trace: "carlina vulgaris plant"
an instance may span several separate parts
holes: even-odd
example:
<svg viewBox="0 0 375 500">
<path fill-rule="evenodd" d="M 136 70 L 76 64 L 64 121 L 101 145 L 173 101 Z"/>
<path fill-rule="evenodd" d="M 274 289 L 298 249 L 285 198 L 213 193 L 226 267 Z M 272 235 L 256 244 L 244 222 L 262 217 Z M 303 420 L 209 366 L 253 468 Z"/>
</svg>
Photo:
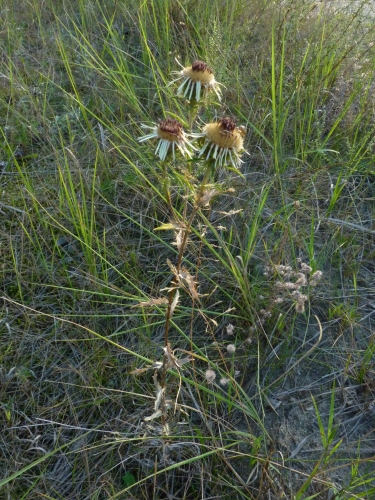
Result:
<svg viewBox="0 0 375 500">
<path fill-rule="evenodd" d="M 173 220 L 170 224 L 164 224 L 157 229 L 172 229 L 177 231 L 176 242 L 178 253 L 176 265 L 168 261 L 169 267 L 173 275 L 172 281 L 167 290 L 167 297 L 154 299 L 138 305 L 141 306 L 166 304 L 164 335 L 163 361 L 154 363 L 149 369 L 155 369 L 154 382 L 156 390 L 155 413 L 146 420 L 152 420 L 161 416 L 163 433 L 167 434 L 167 411 L 173 406 L 166 396 L 166 378 L 169 368 L 178 369 L 193 358 L 177 359 L 169 343 L 169 335 L 174 311 L 179 301 L 180 289 L 185 289 L 194 301 L 199 301 L 196 281 L 184 265 L 184 256 L 195 219 L 201 209 L 209 204 L 211 200 L 219 191 L 209 187 L 210 179 L 217 168 L 239 169 L 242 163 L 241 154 L 244 150 L 244 137 L 247 129 L 236 126 L 236 120 L 230 117 L 225 117 L 204 125 L 199 132 L 192 132 L 198 107 L 202 105 L 207 106 L 209 93 L 212 89 L 220 101 L 221 92 L 212 70 L 207 64 L 201 61 L 196 61 L 178 73 L 179 77 L 168 85 L 183 80 L 176 92 L 188 101 L 189 113 L 189 132 L 185 132 L 182 123 L 174 118 L 164 118 L 152 126 L 140 125 L 145 129 L 151 129 L 150 133 L 138 138 L 138 142 L 157 140 L 155 155 L 159 157 L 163 173 L 164 191 Z M 190 162 L 195 161 L 204 165 L 202 179 L 197 187 L 193 189 L 193 203 L 190 212 L 184 211 L 184 216 L 179 216 L 173 206 L 169 192 L 168 173 L 168 165 L 176 160 L 177 153 Z M 198 148 L 192 143 L 196 141 L 200 143 Z M 145 370 L 141 369 L 133 373 L 139 373 Z"/>
</svg>

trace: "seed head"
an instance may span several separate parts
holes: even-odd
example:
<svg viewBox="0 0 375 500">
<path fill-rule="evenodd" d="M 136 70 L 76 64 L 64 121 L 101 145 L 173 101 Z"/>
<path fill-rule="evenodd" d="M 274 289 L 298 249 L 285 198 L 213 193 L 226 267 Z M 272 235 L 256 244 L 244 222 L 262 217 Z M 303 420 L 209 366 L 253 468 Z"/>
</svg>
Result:
<svg viewBox="0 0 375 500">
<path fill-rule="evenodd" d="M 309 284 L 311 286 L 316 286 L 321 279 L 323 274 L 322 271 L 319 270 L 314 273 L 313 274 L 310 279 Z"/>
<path fill-rule="evenodd" d="M 305 306 L 304 302 L 297 302 L 295 305 L 296 311 L 297 313 L 301 313 L 305 312 Z"/>
<path fill-rule="evenodd" d="M 159 121 L 158 128 L 158 136 L 163 139 L 169 140 L 171 142 L 176 142 L 183 139 L 184 135 L 183 128 L 182 124 L 178 120 L 170 118 Z"/>
<path fill-rule="evenodd" d="M 310 266 L 303 262 L 301 262 L 301 270 L 302 272 L 311 273 L 312 270 L 311 266 Z"/>
<path fill-rule="evenodd" d="M 233 335 L 234 333 L 234 325 L 230 323 L 226 326 L 226 331 L 228 335 Z"/>
<path fill-rule="evenodd" d="M 234 354 L 234 353 L 236 350 L 236 348 L 234 344 L 228 344 L 227 346 L 227 350 L 228 354 Z"/>
<path fill-rule="evenodd" d="M 211 369 L 207 369 L 205 373 L 205 377 L 208 382 L 211 383 L 215 380 L 216 377 L 216 373 Z"/>
</svg>

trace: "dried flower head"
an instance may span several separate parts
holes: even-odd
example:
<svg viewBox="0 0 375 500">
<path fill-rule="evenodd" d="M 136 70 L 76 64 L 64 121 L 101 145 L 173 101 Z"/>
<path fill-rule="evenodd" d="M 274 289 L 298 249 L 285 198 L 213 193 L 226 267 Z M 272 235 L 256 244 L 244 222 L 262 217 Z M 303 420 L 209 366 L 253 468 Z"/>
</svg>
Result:
<svg viewBox="0 0 375 500">
<path fill-rule="evenodd" d="M 307 280 L 305 274 L 301 273 L 298 273 L 298 278 L 296 282 L 296 286 L 297 285 L 301 287 L 306 285 L 307 284 Z"/>
<path fill-rule="evenodd" d="M 164 162 L 171 147 L 172 150 L 173 159 L 175 159 L 175 146 L 179 149 L 183 156 L 192 157 L 191 149 L 195 149 L 187 138 L 187 134 L 184 132 L 182 124 L 177 120 L 171 118 L 167 118 L 160 121 L 152 127 L 142 124 L 141 127 L 145 129 L 150 129 L 152 132 L 144 136 L 137 138 L 138 142 L 144 142 L 148 140 L 157 139 L 159 140 L 154 153 Z"/>
<path fill-rule="evenodd" d="M 226 327 L 226 331 L 228 335 L 233 335 L 234 333 L 234 328 L 235 328 L 233 324 L 229 323 Z"/>
<path fill-rule="evenodd" d="M 234 354 L 234 353 L 236 350 L 236 348 L 234 344 L 228 344 L 227 346 L 227 350 L 228 354 Z"/>
<path fill-rule="evenodd" d="M 204 155 L 206 160 L 213 159 L 215 162 L 215 166 L 224 166 L 229 164 L 236 168 L 240 168 L 242 161 L 240 157 L 240 153 L 244 148 L 243 140 L 246 130 L 242 127 L 237 127 L 234 119 L 229 117 L 225 117 L 216 122 L 209 123 L 204 126 L 201 133 L 191 134 L 197 138 L 203 137 L 205 140 L 203 145 L 198 154 L 199 158 Z"/>
<path fill-rule="evenodd" d="M 208 382 L 211 383 L 215 380 L 216 377 L 216 373 L 211 369 L 207 369 L 205 373 L 205 377 Z"/>
<path fill-rule="evenodd" d="M 304 313 L 305 311 L 305 306 L 304 302 L 297 302 L 295 305 L 296 312 L 299 313 Z"/>
<path fill-rule="evenodd" d="M 178 81 L 182 81 L 177 91 L 177 95 L 182 95 L 190 101 L 192 98 L 199 102 L 202 94 L 205 96 L 210 89 L 214 90 L 220 102 L 221 99 L 220 85 L 216 80 L 212 70 L 205 62 L 196 60 L 191 66 L 185 67 L 181 66 L 183 69 L 177 73 L 179 76 L 169 84 L 172 84 Z"/>
<path fill-rule="evenodd" d="M 312 267 L 303 262 L 301 262 L 301 270 L 302 272 L 311 273 L 312 271 Z"/>
<path fill-rule="evenodd" d="M 308 299 L 307 295 L 303 294 L 298 290 L 295 290 L 291 295 L 293 299 L 297 301 L 299 303 L 303 303 L 307 301 Z"/>
<path fill-rule="evenodd" d="M 312 286 L 316 286 L 321 279 L 323 274 L 322 271 L 319 270 L 314 273 L 313 274 L 310 279 L 309 285 Z"/>
</svg>

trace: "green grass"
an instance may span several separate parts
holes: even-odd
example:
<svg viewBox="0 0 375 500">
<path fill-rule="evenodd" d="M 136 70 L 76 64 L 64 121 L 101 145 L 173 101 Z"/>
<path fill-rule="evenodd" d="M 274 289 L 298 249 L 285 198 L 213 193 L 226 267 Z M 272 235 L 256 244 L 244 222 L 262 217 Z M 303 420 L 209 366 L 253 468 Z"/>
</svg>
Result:
<svg viewBox="0 0 375 500">
<path fill-rule="evenodd" d="M 374 91 L 375 64 L 374 23 L 368 13 L 372 1 L 346 2 L 335 9 L 303 0 L 241 2 L 237 0 L 124 2 L 88 0 L 9 2 L 3 10 L 0 53 L 3 62 L 0 78 L 0 428 L 0 499 L 190 499 L 370 499 L 375 493 L 374 454 L 375 385 L 373 297 L 374 291 L 375 106 Z M 210 181 L 217 192 L 207 207 L 196 209 L 194 194 L 205 173 L 203 162 L 177 160 L 162 167 L 149 145 L 136 142 L 144 125 L 167 117 L 178 118 L 186 125 L 192 122 L 187 105 L 168 84 L 179 69 L 176 59 L 184 66 L 199 58 L 213 67 L 216 79 L 224 85 L 221 106 L 212 99 L 199 109 L 194 131 L 214 118 L 232 114 L 247 130 L 242 170 L 218 170 Z M 151 418 L 158 406 L 159 383 L 152 366 L 163 359 L 167 305 L 141 306 L 145 302 L 167 296 L 179 252 L 174 231 L 154 231 L 176 220 L 185 221 L 195 214 L 182 263 L 197 283 L 197 301 L 185 281 L 169 325 L 169 339 L 174 359 L 187 362 L 165 374 L 166 394 L 172 402 L 165 419 Z M 301 308 L 287 283 L 296 283 L 304 265 L 306 282 L 299 289 L 306 297 Z M 217 374 L 211 384 L 205 376 L 208 368 Z M 311 281 L 316 270 L 323 273 L 318 284 Z M 291 266 L 289 275 L 279 266 Z"/>
</svg>

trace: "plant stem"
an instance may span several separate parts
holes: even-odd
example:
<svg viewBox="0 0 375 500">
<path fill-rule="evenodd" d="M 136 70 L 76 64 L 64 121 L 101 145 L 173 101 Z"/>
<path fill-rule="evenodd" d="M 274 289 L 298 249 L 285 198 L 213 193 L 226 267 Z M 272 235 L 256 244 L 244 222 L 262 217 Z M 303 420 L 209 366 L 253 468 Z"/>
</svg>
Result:
<svg viewBox="0 0 375 500">
<path fill-rule="evenodd" d="M 181 245 L 179 250 L 178 259 L 176 267 L 177 276 L 180 271 L 184 253 L 186 247 L 192 224 L 198 211 L 200 207 L 200 201 L 211 172 L 211 166 L 209 163 L 200 186 L 195 202 L 194 206 L 186 226 L 184 229 L 184 233 Z M 173 282 L 174 287 L 170 290 L 168 300 L 168 306 L 166 314 L 166 320 L 164 342 L 166 347 L 168 344 L 168 336 L 169 328 L 171 317 L 171 310 L 173 301 L 178 285 L 176 276 Z"/>
<path fill-rule="evenodd" d="M 163 188 L 165 197 L 172 214 L 173 216 L 174 212 L 173 205 L 172 205 L 169 187 L 169 178 L 167 174 L 167 162 L 163 160 L 162 164 L 163 180 Z"/>
<path fill-rule="evenodd" d="M 185 228 L 182 242 L 180 246 L 176 268 L 176 274 L 172 283 L 172 287 L 168 295 L 168 304 L 166 314 L 164 342 L 165 348 L 168 349 L 168 343 L 169 331 L 172 315 L 172 307 L 176 292 L 178 288 L 178 276 L 181 268 L 183 257 L 192 225 L 196 215 L 201 206 L 200 201 L 211 173 L 212 168 L 211 163 L 208 163 L 204 176 L 201 183 L 196 197 L 194 206 L 191 213 Z M 168 358 L 167 358 L 166 351 L 163 357 L 163 365 L 161 379 L 161 386 L 163 390 L 165 388 L 166 368 Z M 163 397 L 164 400 L 165 395 Z"/>
</svg>

